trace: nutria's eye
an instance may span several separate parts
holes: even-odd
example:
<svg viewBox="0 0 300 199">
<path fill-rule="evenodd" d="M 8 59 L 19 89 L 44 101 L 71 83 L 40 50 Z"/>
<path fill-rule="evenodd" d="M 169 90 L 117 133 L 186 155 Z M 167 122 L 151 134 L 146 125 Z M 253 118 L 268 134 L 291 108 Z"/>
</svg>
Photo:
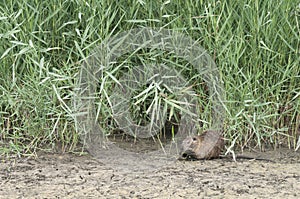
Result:
<svg viewBox="0 0 300 199">
<path fill-rule="evenodd" d="M 192 138 L 194 142 L 195 141 L 198 139 L 195 137 Z"/>
</svg>

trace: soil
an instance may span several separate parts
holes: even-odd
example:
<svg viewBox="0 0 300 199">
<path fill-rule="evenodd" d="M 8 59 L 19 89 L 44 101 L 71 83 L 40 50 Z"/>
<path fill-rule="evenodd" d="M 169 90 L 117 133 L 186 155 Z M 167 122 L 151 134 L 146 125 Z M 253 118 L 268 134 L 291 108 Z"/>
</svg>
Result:
<svg viewBox="0 0 300 199">
<path fill-rule="evenodd" d="M 130 156 L 116 157 L 122 159 L 118 162 L 100 160 L 87 155 L 82 156 L 71 154 L 41 154 L 36 158 L 1 158 L 0 169 L 0 198 L 300 198 L 300 153 L 287 149 L 279 149 L 260 153 L 246 153 L 254 157 L 266 157 L 275 161 L 274 162 L 251 160 L 239 160 L 235 162 L 230 158 L 201 161 L 179 161 L 174 158 L 165 159 L 157 156 L 149 165 L 143 164 L 150 161 L 149 155 L 140 162 Z M 160 165 L 150 169 L 151 165 Z M 117 155 L 112 152 L 112 156 Z"/>
</svg>

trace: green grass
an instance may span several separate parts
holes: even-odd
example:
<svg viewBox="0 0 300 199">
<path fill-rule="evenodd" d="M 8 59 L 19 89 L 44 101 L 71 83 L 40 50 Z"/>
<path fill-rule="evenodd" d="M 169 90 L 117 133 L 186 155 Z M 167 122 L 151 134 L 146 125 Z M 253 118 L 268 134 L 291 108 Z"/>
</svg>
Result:
<svg viewBox="0 0 300 199">
<path fill-rule="evenodd" d="M 111 1 L 107 0 L 73 1 L 51 0 L 47 1 L 25 0 L 16 1 L 4 0 L 0 4 L 0 154 L 12 154 L 23 155 L 35 153 L 36 150 L 53 150 L 57 143 L 65 151 L 74 151 L 79 142 L 79 138 L 72 115 L 72 100 L 81 63 L 101 41 L 119 32 L 139 27 L 163 27 L 173 29 L 188 35 L 199 42 L 215 60 L 223 80 L 226 93 L 226 112 L 224 124 L 225 137 L 237 147 L 253 146 L 260 148 L 266 145 L 277 146 L 284 144 L 291 148 L 296 148 L 300 133 L 300 4 L 295 1 L 260 1 L 256 0 L 234 1 L 182 1 L 178 0 L 170 1 Z M 108 124 L 111 114 L 107 102 L 100 102 L 103 106 L 99 112 L 103 127 L 110 131 Z M 198 114 L 209 123 L 210 108 L 205 108 Z M 162 56 L 163 62 L 180 65 L 181 61 L 175 61 Z M 200 104 L 208 104 L 206 97 L 199 98 Z M 193 73 L 187 68 L 187 77 L 193 79 Z M 199 88 L 198 93 L 206 94 Z"/>
</svg>

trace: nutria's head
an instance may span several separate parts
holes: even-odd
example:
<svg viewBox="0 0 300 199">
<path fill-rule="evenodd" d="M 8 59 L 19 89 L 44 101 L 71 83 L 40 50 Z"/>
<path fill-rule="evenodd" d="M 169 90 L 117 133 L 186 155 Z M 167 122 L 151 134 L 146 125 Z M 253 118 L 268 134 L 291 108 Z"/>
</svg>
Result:
<svg viewBox="0 0 300 199">
<path fill-rule="evenodd" d="M 224 141 L 221 135 L 216 131 L 205 131 L 203 134 L 199 135 L 189 136 L 183 140 L 181 147 L 181 150 L 179 159 L 182 160 L 187 160 L 206 159 L 218 158 L 224 146 Z"/>
<path fill-rule="evenodd" d="M 198 135 L 194 135 L 196 136 L 189 136 L 183 140 L 181 147 L 181 151 L 180 156 L 181 159 L 185 159 L 190 160 L 197 159 L 197 152 L 199 149 L 199 148 L 203 142 L 202 139 L 204 138 Z"/>
</svg>

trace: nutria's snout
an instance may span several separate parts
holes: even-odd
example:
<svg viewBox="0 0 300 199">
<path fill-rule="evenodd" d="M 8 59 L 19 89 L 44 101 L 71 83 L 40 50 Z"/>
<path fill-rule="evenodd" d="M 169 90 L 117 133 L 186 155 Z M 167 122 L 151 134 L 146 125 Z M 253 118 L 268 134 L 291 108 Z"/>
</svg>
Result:
<svg viewBox="0 0 300 199">
<path fill-rule="evenodd" d="M 191 150 L 185 150 L 187 151 L 183 151 L 180 156 L 179 159 L 180 160 L 195 160 L 197 159 L 196 156 L 195 152 Z"/>
</svg>

